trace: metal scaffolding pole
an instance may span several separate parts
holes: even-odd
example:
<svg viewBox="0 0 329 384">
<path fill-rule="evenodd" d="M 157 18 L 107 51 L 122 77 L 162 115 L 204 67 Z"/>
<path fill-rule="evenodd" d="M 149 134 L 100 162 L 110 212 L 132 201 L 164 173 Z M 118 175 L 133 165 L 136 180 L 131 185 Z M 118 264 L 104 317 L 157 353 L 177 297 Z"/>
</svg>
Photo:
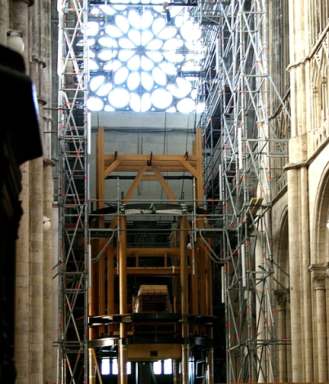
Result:
<svg viewBox="0 0 329 384">
<path fill-rule="evenodd" d="M 58 276 L 60 280 L 59 319 L 60 338 L 59 342 L 58 383 L 79 383 L 88 381 L 88 334 L 87 330 L 88 322 L 88 267 L 89 263 L 88 240 L 88 203 L 89 199 L 88 142 L 89 131 L 86 105 L 88 73 L 87 62 L 88 48 L 85 34 L 87 21 L 88 0 L 58 0 L 59 31 L 58 38 L 58 64 L 59 86 L 58 109 L 58 143 L 59 211 L 59 249 Z"/>
<path fill-rule="evenodd" d="M 222 249 L 223 269 L 223 285 L 226 316 L 227 382 L 274 381 L 275 373 L 275 347 L 281 343 L 277 336 L 273 297 L 275 269 L 272 252 L 271 225 L 271 211 L 277 179 L 283 175 L 277 173 L 278 163 L 283 164 L 287 161 L 287 140 L 279 138 L 271 124 L 269 116 L 269 93 L 270 89 L 286 114 L 290 115 L 269 74 L 267 62 L 267 2 L 263 0 L 222 0 L 217 2 L 203 1 L 198 6 L 197 14 L 203 33 L 203 41 L 207 50 L 200 87 L 200 99 L 205 101 L 206 106 L 200 122 L 203 129 L 206 161 L 205 168 L 206 191 L 208 196 L 215 197 L 222 201 L 223 223 Z"/>
</svg>

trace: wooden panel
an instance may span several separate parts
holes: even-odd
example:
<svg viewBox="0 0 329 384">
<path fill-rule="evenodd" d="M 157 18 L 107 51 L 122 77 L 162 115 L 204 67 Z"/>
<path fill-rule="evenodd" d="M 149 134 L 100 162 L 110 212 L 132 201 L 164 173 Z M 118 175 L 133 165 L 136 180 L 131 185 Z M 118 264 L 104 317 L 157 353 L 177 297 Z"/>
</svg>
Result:
<svg viewBox="0 0 329 384">
<path fill-rule="evenodd" d="M 181 360 L 181 344 L 129 344 L 128 347 L 128 360 L 133 361 L 153 361 L 167 359 Z"/>
</svg>

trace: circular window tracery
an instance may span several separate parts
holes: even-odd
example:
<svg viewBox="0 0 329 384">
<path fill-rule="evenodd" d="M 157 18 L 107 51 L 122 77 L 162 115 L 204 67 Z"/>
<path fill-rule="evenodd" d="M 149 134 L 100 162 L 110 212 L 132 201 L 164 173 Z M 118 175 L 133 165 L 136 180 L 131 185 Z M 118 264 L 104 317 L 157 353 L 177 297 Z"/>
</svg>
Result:
<svg viewBox="0 0 329 384">
<path fill-rule="evenodd" d="M 194 110 L 196 106 L 196 92 L 192 92 L 196 85 L 197 76 L 184 77 L 184 66 L 188 65 L 189 73 L 194 69 L 196 74 L 200 66 L 200 54 L 192 56 L 191 47 L 196 51 L 199 47 L 200 32 L 197 26 L 192 21 L 188 13 L 181 7 L 172 7 L 171 20 L 167 20 L 162 6 L 144 7 L 117 5 L 102 5 L 91 9 L 92 20 L 88 23 L 87 33 L 90 47 L 89 64 L 90 77 L 88 107 L 91 111 L 110 110 L 131 110 L 136 112 L 157 111 L 179 112 L 188 113 Z"/>
</svg>

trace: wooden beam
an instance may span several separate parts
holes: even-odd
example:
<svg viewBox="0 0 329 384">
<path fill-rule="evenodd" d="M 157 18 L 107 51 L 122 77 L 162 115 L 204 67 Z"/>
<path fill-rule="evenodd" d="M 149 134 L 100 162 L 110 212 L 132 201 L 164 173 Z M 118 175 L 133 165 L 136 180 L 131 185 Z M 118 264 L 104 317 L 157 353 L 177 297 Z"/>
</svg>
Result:
<svg viewBox="0 0 329 384">
<path fill-rule="evenodd" d="M 203 154 L 202 137 L 202 133 L 200 128 L 196 128 L 195 147 L 195 152 L 197 160 L 196 169 L 197 173 L 196 180 L 196 199 L 198 203 L 198 204 L 202 204 L 204 200 L 204 184 L 203 163 Z"/>
<path fill-rule="evenodd" d="M 166 276 L 177 275 L 181 272 L 179 267 L 171 266 L 173 267 L 127 267 L 127 274 L 129 275 L 150 276 L 150 275 L 157 276 Z M 187 268 L 187 271 L 190 272 L 190 268 Z"/>
<path fill-rule="evenodd" d="M 185 169 L 187 171 L 192 175 L 197 178 L 198 174 L 197 175 L 197 170 L 186 160 L 185 159 L 181 159 L 180 162 Z"/>
<path fill-rule="evenodd" d="M 127 255 L 130 256 L 158 256 L 171 255 L 175 256 L 179 255 L 179 248 L 128 248 L 127 251 Z"/>
<path fill-rule="evenodd" d="M 181 344 L 128 344 L 128 360 L 133 361 L 155 361 L 161 359 L 161 360 L 168 359 L 172 359 L 181 360 Z"/>
<path fill-rule="evenodd" d="M 114 159 L 114 160 L 110 165 L 109 164 L 107 168 L 105 168 L 104 174 L 104 178 L 109 175 L 116 170 L 116 169 L 120 164 L 120 160 Z M 106 165 L 106 160 L 105 163 Z"/>
<path fill-rule="evenodd" d="M 150 154 L 123 154 L 121 155 L 105 155 L 104 158 L 106 164 L 115 161 L 113 160 L 118 160 L 124 162 L 144 162 L 145 166 L 150 159 Z M 156 155 L 152 154 L 152 165 L 154 165 L 154 162 L 166 162 L 164 163 L 173 162 L 177 162 L 182 159 L 186 160 L 185 155 L 175 155 L 177 154 L 169 155 Z M 197 157 L 193 155 L 188 157 L 188 161 L 193 162 L 197 161 Z"/>
<path fill-rule="evenodd" d="M 169 201 L 176 201 L 176 197 L 174 192 L 170 186 L 167 182 L 163 177 L 158 169 L 154 167 L 153 169 L 156 176 L 166 196 Z"/>
<path fill-rule="evenodd" d="M 143 175 L 147 167 L 145 166 L 141 168 L 130 186 L 123 200 L 125 202 L 131 200 L 134 190 L 138 187 L 141 181 L 142 181 Z"/>
</svg>

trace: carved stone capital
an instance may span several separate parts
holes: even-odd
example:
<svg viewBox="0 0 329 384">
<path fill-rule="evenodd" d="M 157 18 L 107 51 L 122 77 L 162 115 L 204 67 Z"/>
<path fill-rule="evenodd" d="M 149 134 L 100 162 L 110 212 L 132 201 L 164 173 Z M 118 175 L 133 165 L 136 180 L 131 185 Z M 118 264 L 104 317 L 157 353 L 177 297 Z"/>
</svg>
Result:
<svg viewBox="0 0 329 384">
<path fill-rule="evenodd" d="M 274 294 L 278 305 L 280 307 L 283 309 L 286 305 L 286 304 L 289 300 L 289 290 L 284 288 L 282 288 L 274 290 Z"/>
<path fill-rule="evenodd" d="M 322 263 L 320 264 L 312 264 L 309 266 L 309 270 L 311 273 L 312 278 L 315 290 L 320 289 L 325 289 L 325 281 L 327 276 L 328 276 L 327 272 L 328 268 L 328 263 Z"/>
</svg>

